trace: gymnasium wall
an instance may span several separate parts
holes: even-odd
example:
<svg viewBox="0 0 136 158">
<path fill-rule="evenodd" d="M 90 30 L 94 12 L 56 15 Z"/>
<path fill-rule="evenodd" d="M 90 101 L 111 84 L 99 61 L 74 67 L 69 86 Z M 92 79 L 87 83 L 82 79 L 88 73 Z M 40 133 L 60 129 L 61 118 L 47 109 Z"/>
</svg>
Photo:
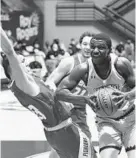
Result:
<svg viewBox="0 0 136 158">
<path fill-rule="evenodd" d="M 136 9 L 131 10 L 129 13 L 128 13 L 123 16 L 123 18 L 134 25 L 135 25 L 135 13 Z"/>
<path fill-rule="evenodd" d="M 109 34 L 113 41 L 113 45 L 116 45 L 118 42 L 123 41 L 123 38 L 116 35 L 115 34 L 115 33 L 110 30 L 108 29 L 110 28 L 104 27 L 104 26 L 97 23 L 98 24 L 91 24 L 91 23 L 87 25 L 88 24 L 84 25 L 85 24 L 81 23 L 78 25 L 72 25 L 72 24 L 68 26 L 66 25 L 56 25 L 56 9 L 55 11 L 56 3 L 58 1 L 52 0 L 54 1 L 45 1 L 44 4 L 45 7 L 44 12 L 44 39 L 49 41 L 51 43 L 54 38 L 58 38 L 60 39 L 64 42 L 67 47 L 68 45 L 70 40 L 73 36 L 75 39 L 79 39 L 79 36 L 85 31 L 89 31 L 93 33 L 105 32 L 105 33 Z"/>
</svg>

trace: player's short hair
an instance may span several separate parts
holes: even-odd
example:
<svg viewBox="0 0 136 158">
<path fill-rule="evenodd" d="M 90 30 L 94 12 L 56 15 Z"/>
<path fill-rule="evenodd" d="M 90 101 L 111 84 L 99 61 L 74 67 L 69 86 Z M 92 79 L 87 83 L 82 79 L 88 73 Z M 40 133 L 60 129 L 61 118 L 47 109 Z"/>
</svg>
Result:
<svg viewBox="0 0 136 158">
<path fill-rule="evenodd" d="M 91 41 L 94 39 L 98 40 L 102 40 L 105 41 L 109 49 L 111 49 L 112 45 L 111 39 L 107 34 L 103 33 L 98 33 L 100 34 L 96 34 L 92 37 Z"/>
<path fill-rule="evenodd" d="M 80 45 L 81 44 L 84 37 L 88 36 L 89 37 L 93 37 L 94 34 L 92 34 L 89 32 L 85 32 L 80 36 L 79 41 Z"/>
</svg>

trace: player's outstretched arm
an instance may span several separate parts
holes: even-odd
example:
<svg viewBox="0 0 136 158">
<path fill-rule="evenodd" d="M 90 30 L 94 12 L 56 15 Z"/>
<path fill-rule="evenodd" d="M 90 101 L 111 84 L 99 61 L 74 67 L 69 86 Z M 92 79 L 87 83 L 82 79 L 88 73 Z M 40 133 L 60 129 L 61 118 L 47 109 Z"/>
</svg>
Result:
<svg viewBox="0 0 136 158">
<path fill-rule="evenodd" d="M 15 82 L 18 88 L 25 92 L 26 93 L 30 95 L 36 96 L 39 92 L 39 88 L 37 84 L 35 82 L 32 76 L 28 74 L 26 69 L 22 64 L 19 59 L 11 43 L 3 29 L 0 26 L 1 42 L 1 47 L 3 51 L 6 55 L 9 61 L 10 66 L 11 70 L 11 76 L 12 80 L 15 80 Z"/>
<path fill-rule="evenodd" d="M 56 98 L 59 100 L 72 103 L 75 104 L 82 105 L 80 106 L 84 105 L 90 101 L 89 97 L 85 96 L 82 96 L 74 94 L 70 92 L 74 87 L 76 87 L 80 80 L 83 79 L 83 78 L 87 72 L 88 68 L 88 67 L 87 63 L 82 63 L 84 64 L 79 65 L 73 70 L 69 76 L 62 80 L 62 81 L 58 87 L 56 91 Z"/>
<path fill-rule="evenodd" d="M 47 79 L 45 83 L 45 84 L 49 84 L 54 89 L 60 82 L 70 71 L 73 67 L 74 65 L 74 59 L 71 57 L 66 58 L 62 59 L 60 63 L 57 68 L 53 71 Z"/>
</svg>

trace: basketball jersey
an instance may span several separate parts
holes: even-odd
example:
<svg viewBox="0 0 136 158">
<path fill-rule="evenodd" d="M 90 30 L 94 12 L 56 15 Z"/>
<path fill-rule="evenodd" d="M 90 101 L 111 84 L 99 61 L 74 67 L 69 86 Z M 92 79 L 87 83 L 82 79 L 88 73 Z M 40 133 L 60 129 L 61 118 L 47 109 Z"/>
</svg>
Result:
<svg viewBox="0 0 136 158">
<path fill-rule="evenodd" d="M 11 89 L 14 94 L 21 104 L 26 108 L 37 115 L 40 120 L 42 121 L 43 125 L 47 127 L 51 127 L 56 125 L 62 121 L 63 121 L 66 119 L 70 116 L 70 111 L 66 109 L 68 105 L 63 105 L 66 103 L 57 101 L 56 100 L 54 104 L 54 98 L 53 93 L 40 79 L 35 77 L 34 78 L 36 82 L 40 88 L 40 93 L 36 96 L 31 96 L 25 93 L 16 86 L 15 82 L 13 82 Z"/>
<path fill-rule="evenodd" d="M 84 82 L 81 80 L 78 84 L 71 92 L 78 95 L 87 95 L 87 90 L 86 90 Z M 78 53 L 77 55 L 73 56 L 74 60 L 74 64 L 72 69 L 69 71 L 68 76 L 74 68 L 78 65 L 82 63 L 80 58 Z"/>
<path fill-rule="evenodd" d="M 113 54 L 111 54 L 111 71 L 108 77 L 106 77 L 108 78 L 104 80 L 100 78 L 96 72 L 93 64 L 91 59 L 88 60 L 89 66 L 89 73 L 88 78 L 87 89 L 89 94 L 91 94 L 98 90 L 98 89 L 103 87 L 106 86 L 110 86 L 117 89 L 121 90 L 123 88 L 124 84 L 124 82 L 125 82 L 123 78 L 117 71 L 114 65 L 114 63 L 117 58 L 117 56 Z"/>
<path fill-rule="evenodd" d="M 91 136 L 91 132 L 90 134 L 89 128 L 86 122 L 86 107 L 84 104 L 82 107 L 78 105 L 74 104 L 75 108 L 73 108 L 71 112 L 72 112 L 72 116 L 71 116 L 73 121 L 78 124 L 85 133 L 90 139 Z M 87 95 L 87 93 L 84 82 L 82 81 L 80 81 L 78 85 L 71 91 L 73 94 L 82 95 Z M 71 69 L 67 75 L 69 75 L 74 68 L 78 65 L 82 63 L 78 54 L 77 54 L 73 56 L 74 60 L 73 68 Z"/>
<path fill-rule="evenodd" d="M 57 87 L 59 85 L 64 78 L 69 76 L 73 69 L 78 65 L 82 63 L 80 58 L 79 55 L 80 54 L 77 54 L 72 56 L 68 59 L 71 61 L 73 60 L 72 66 L 70 70 L 69 69 L 69 73 L 68 71 L 65 76 L 57 83 Z M 73 89 L 72 90 L 71 92 L 78 95 L 87 95 L 87 89 L 86 91 L 85 85 L 83 81 L 80 81 L 77 86 Z M 78 107 L 81 108 L 81 107 L 82 106 Z M 74 59 L 71 59 L 72 58 Z"/>
<path fill-rule="evenodd" d="M 104 80 L 100 78 L 96 72 L 92 62 L 92 61 L 91 57 L 88 61 L 89 67 L 89 71 L 87 87 L 88 94 L 92 94 L 98 90 L 99 89 L 106 86 L 110 86 L 114 88 L 122 91 L 123 87 L 124 87 L 125 81 L 123 77 L 118 73 L 114 65 L 115 61 L 117 60 L 117 56 L 113 54 L 110 54 L 111 58 L 111 71 L 108 77 Z M 131 106 L 129 106 L 130 104 L 129 102 L 125 102 L 118 110 L 113 117 L 116 117 L 121 115 L 129 110 Z"/>
</svg>

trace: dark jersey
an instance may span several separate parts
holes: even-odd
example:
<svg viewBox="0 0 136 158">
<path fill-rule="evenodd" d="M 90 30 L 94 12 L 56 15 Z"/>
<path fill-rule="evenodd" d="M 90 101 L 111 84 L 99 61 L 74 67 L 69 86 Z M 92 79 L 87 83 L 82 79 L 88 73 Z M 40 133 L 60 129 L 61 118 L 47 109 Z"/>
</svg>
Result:
<svg viewBox="0 0 136 158">
<path fill-rule="evenodd" d="M 31 96 L 25 93 L 16 86 L 15 81 L 12 86 L 12 90 L 14 94 L 19 101 L 24 107 L 28 109 L 32 112 L 36 114 L 40 119 L 42 121 L 43 125 L 47 127 L 51 127 L 54 126 L 68 118 L 70 116 L 70 112 L 67 108 L 68 105 L 66 105 L 64 104 L 66 103 L 55 100 L 53 92 L 38 78 L 35 78 L 36 83 L 39 85 L 40 89 L 40 93 L 36 96 Z"/>
<path fill-rule="evenodd" d="M 80 127 L 85 133 L 88 137 L 91 137 L 91 132 L 90 134 L 89 128 L 86 121 L 86 105 L 81 106 L 83 107 L 79 106 L 77 105 L 79 104 L 74 104 L 74 107 L 71 112 L 71 116 L 73 121 L 80 126 Z M 83 81 L 80 81 L 79 83 L 71 92 L 78 95 L 87 95 L 87 92 Z M 82 63 L 80 62 L 78 54 L 77 54 L 73 56 L 74 60 L 74 65 L 73 69 L 78 65 Z M 62 80 L 59 83 L 66 77 L 68 77 L 70 75 L 70 71 L 66 76 L 64 76 Z"/>
<path fill-rule="evenodd" d="M 71 112 L 72 112 L 71 118 L 72 116 L 73 121 L 77 123 L 89 138 L 91 137 L 91 132 L 90 134 L 89 128 L 87 124 L 86 115 L 86 105 L 81 106 L 83 107 L 77 105 L 76 104 L 74 110 L 73 108 Z M 79 83 L 71 92 L 78 95 L 87 95 L 87 92 L 84 84 L 83 81 L 80 81 Z M 79 60 L 78 55 L 75 55 L 74 57 L 73 55 L 75 63 L 74 66 L 75 67 L 80 64 L 81 64 Z M 77 106 L 77 109 L 76 107 Z"/>
<path fill-rule="evenodd" d="M 25 93 L 18 88 L 14 82 L 12 86 L 12 90 L 19 101 L 23 106 L 36 114 L 41 120 L 43 124 L 47 127 L 51 127 L 56 125 L 69 118 L 70 115 L 69 106 L 67 110 L 67 106 L 70 104 L 66 104 L 63 102 L 59 102 L 54 98 L 53 93 L 40 79 L 36 79 L 36 83 L 39 85 L 40 89 L 40 93 L 36 96 L 31 96 Z M 72 123 L 70 125 L 55 131 L 48 131 L 44 130 L 47 140 L 52 147 L 56 150 L 60 158 L 77 158 L 79 157 L 90 158 L 91 153 L 93 152 L 91 147 L 90 140 L 82 131 L 82 130 L 78 128 L 79 127 Z"/>
</svg>

